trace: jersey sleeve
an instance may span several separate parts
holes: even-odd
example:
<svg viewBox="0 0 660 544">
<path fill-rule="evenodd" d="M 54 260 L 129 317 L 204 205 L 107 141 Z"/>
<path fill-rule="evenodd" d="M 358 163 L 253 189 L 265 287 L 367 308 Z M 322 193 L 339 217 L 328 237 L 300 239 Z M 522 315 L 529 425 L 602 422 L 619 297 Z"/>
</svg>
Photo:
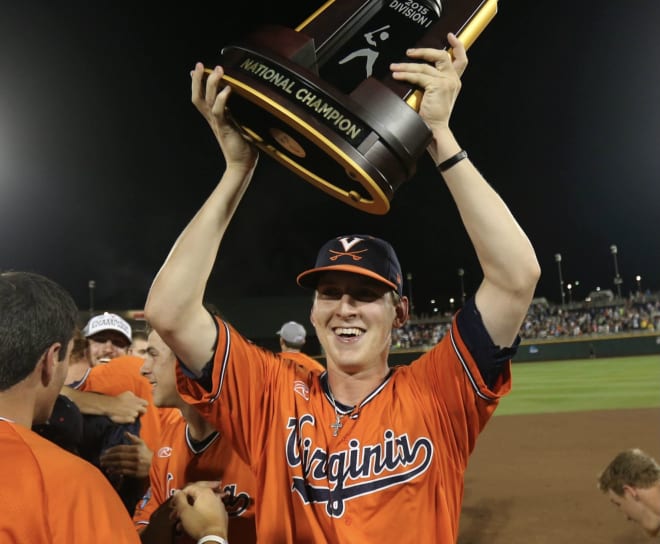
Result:
<svg viewBox="0 0 660 544">
<path fill-rule="evenodd" d="M 464 343 L 454 318 L 450 331 L 439 344 L 410 365 L 410 373 L 418 391 L 430 391 L 434 407 L 430 412 L 436 414 L 438 435 L 442 442 L 447 445 L 449 453 L 460 470 L 464 470 L 469 456 L 475 446 L 477 437 L 493 414 L 501 397 L 509 392 L 511 387 L 510 361 L 506 362 L 491 388 L 486 384 L 479 370 L 479 365 Z M 420 402 L 425 402 L 424 396 L 420 394 Z"/>
<path fill-rule="evenodd" d="M 280 373 L 289 371 L 293 367 L 297 366 L 295 362 L 255 345 L 243 337 L 228 323 L 216 318 L 218 322 L 218 337 L 211 370 L 211 389 L 207 389 L 182 368 L 181 362 L 177 362 L 177 388 L 183 399 L 194 407 L 229 438 L 242 458 L 251 465 L 262 452 L 265 437 L 270 427 L 277 400 L 273 398 L 274 385 Z"/>
<path fill-rule="evenodd" d="M 136 384 L 139 375 L 139 371 L 136 367 L 142 365 L 135 357 L 129 356 L 124 356 L 113 359 L 109 362 L 104 364 L 100 364 L 94 367 L 88 372 L 79 385 L 78 389 L 82 391 L 90 391 L 115 396 L 127 391 L 131 391 L 135 392 L 140 389 Z"/>
</svg>

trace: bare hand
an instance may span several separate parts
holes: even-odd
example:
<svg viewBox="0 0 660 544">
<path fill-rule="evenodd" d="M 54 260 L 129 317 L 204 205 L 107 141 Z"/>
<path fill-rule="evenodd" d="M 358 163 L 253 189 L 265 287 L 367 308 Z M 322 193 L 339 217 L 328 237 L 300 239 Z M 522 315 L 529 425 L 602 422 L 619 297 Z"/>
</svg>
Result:
<svg viewBox="0 0 660 544">
<path fill-rule="evenodd" d="M 232 89 L 228 86 L 224 86 L 219 90 L 224 73 L 222 68 L 217 66 L 209 74 L 204 85 L 204 77 L 205 71 L 202 63 L 197 63 L 191 74 L 192 80 L 192 102 L 209 124 L 223 152 L 228 167 L 233 166 L 252 168 L 257 157 L 257 153 L 254 147 L 248 143 L 227 118 L 226 113 L 226 105 Z"/>
<path fill-rule="evenodd" d="M 464 46 L 451 32 L 447 38 L 453 50 L 453 58 L 448 51 L 428 48 L 410 49 L 406 53 L 411 58 L 427 61 L 423 63 L 395 63 L 391 65 L 392 77 L 418 86 L 424 89 L 423 99 L 420 105 L 419 114 L 432 129 L 448 127 L 449 119 L 461 87 L 460 77 L 464 72 L 468 63 L 467 55 Z"/>
<path fill-rule="evenodd" d="M 152 459 L 153 453 L 146 445 L 144 441 L 139 437 L 127 432 L 126 435 L 131 442 L 131 444 L 115 446 L 107 449 L 99 458 L 100 466 L 112 474 L 121 474 L 127 476 L 138 478 L 143 478 L 148 477 Z"/>
<path fill-rule="evenodd" d="M 138 417 L 147 411 L 148 401 L 137 396 L 132 391 L 126 391 L 114 397 L 106 397 L 106 401 L 108 405 L 106 410 L 106 414 L 113 422 L 121 424 L 126 424 L 135 422 Z"/>
<path fill-rule="evenodd" d="M 227 538 L 228 515 L 222 500 L 220 492 L 220 482 L 196 482 L 175 493 L 173 497 L 172 502 L 175 514 L 179 519 L 184 529 L 188 535 L 197 540 L 204 536 L 211 534 Z"/>
</svg>

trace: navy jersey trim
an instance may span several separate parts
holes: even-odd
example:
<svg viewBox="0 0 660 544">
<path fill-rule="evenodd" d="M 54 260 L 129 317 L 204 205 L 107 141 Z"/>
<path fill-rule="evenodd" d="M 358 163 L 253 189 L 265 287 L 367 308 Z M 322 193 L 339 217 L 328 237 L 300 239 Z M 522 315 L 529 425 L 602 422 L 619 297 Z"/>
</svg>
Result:
<svg viewBox="0 0 660 544">
<path fill-rule="evenodd" d="M 209 448 L 211 444 L 217 440 L 219 436 L 219 432 L 214 431 L 208 436 L 201 441 L 197 441 L 193 439 L 190 435 L 190 430 L 188 424 L 186 424 L 185 431 L 185 438 L 188 446 L 190 450 L 193 454 L 198 455 L 202 453 Z"/>
<path fill-rule="evenodd" d="M 481 392 L 477 383 L 473 375 L 470 370 L 469 366 L 459 350 L 454 337 L 453 328 L 450 331 L 450 338 L 452 346 L 475 393 L 481 398 L 488 401 L 494 401 L 497 397 L 487 395 Z"/>
<path fill-rule="evenodd" d="M 225 334 L 225 347 L 220 370 L 218 389 L 212 399 L 210 399 L 209 403 L 214 403 L 219 398 L 224 382 L 226 376 L 229 356 L 231 345 L 231 338 L 229 326 L 224 321 L 221 323 L 224 328 Z M 217 343 L 219 340 L 219 333 L 216 342 L 216 351 L 217 349 Z M 213 367 L 213 359 L 209 364 Z"/>
<path fill-rule="evenodd" d="M 88 377 L 91 370 L 90 366 L 85 372 L 82 378 L 67 385 L 67 386 L 77 390 L 79 390 L 82 385 L 84 384 Z"/>
<path fill-rule="evenodd" d="M 323 392 L 329 404 L 334 407 L 336 404 L 336 411 L 341 415 L 351 415 L 352 419 L 356 417 L 361 409 L 378 395 L 385 387 L 392 377 L 393 369 L 390 369 L 383 382 L 373 391 L 357 406 L 358 410 L 355 410 L 356 406 L 348 406 L 343 404 L 335 399 L 334 404 L 330 392 L 328 382 L 328 374 L 325 370 L 319 377 Z"/>
</svg>

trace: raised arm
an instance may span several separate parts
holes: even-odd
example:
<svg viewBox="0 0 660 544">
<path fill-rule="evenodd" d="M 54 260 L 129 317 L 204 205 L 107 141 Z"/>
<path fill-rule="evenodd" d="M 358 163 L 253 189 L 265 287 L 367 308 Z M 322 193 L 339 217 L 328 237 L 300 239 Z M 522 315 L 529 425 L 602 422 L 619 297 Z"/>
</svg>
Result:
<svg viewBox="0 0 660 544">
<path fill-rule="evenodd" d="M 146 302 L 145 311 L 146 318 L 162 338 L 189 367 L 193 372 L 197 372 L 211 359 L 216 331 L 212 318 L 203 305 L 204 291 L 218 252 L 222 238 L 235 211 L 250 182 L 257 160 L 256 150 L 246 142 L 225 117 L 225 107 L 230 91 L 229 87 L 225 87 L 218 93 L 219 83 L 223 73 L 221 68 L 217 67 L 209 74 L 204 84 L 204 66 L 199 62 L 192 73 L 192 102 L 208 122 L 222 150 L 226 163 L 226 169 L 218 185 L 178 238 L 152 285 Z"/>
<path fill-rule="evenodd" d="M 473 244 L 484 275 L 483 280 L 476 294 L 476 303 L 486 327 L 494 343 L 502 347 L 511 345 L 517 334 L 531 302 L 541 272 L 531 243 L 503 201 L 482 176 L 469 159 L 464 158 L 445 170 L 442 175 L 456 204 L 466 230 Z M 453 49 L 454 61 L 448 52 L 434 49 L 409 50 L 408 56 L 428 62 L 392 64 L 393 77 L 424 87 L 424 95 L 419 112 L 433 131 L 433 140 L 428 149 L 437 166 L 462 151 L 449 126 L 450 115 L 461 86 L 460 77 L 468 64 L 464 46 L 452 33 L 448 38 Z"/>
</svg>

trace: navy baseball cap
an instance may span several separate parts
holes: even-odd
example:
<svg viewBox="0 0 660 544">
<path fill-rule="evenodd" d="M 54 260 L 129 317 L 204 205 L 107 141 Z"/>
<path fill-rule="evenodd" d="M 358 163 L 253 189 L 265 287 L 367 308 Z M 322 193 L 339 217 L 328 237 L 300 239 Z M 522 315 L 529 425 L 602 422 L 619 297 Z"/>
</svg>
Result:
<svg viewBox="0 0 660 544">
<path fill-rule="evenodd" d="M 338 271 L 349 272 L 369 277 L 386 284 L 402 296 L 402 277 L 400 264 L 392 246 L 384 240 L 368 235 L 344 235 L 330 240 L 323 245 L 318 254 L 315 265 L 312 269 L 306 270 L 297 276 L 298 285 L 308 288 L 316 288 L 320 274 L 327 271 Z"/>
</svg>

